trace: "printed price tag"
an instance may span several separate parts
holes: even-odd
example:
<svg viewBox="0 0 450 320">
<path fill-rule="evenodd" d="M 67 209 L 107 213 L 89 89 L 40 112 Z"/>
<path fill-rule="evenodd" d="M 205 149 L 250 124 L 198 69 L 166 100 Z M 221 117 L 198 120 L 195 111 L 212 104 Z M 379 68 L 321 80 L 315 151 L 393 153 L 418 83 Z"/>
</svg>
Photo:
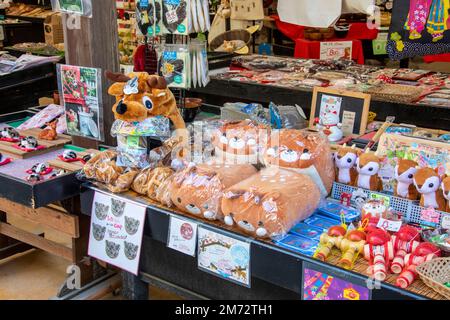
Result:
<svg viewBox="0 0 450 320">
<path fill-rule="evenodd" d="M 197 229 L 198 225 L 196 223 L 170 216 L 169 232 L 169 236 L 167 245 L 168 247 L 183 253 L 191 256 L 195 256 L 195 252 L 197 241 Z"/>
<path fill-rule="evenodd" d="M 320 59 L 325 60 L 334 60 L 343 58 L 346 59 L 352 59 L 352 41 L 339 41 L 337 42 L 320 42 Z"/>
<path fill-rule="evenodd" d="M 393 232 L 395 232 L 399 231 L 402 225 L 402 221 L 401 220 L 399 221 L 388 220 L 383 218 L 380 218 L 378 223 L 377 226 L 378 228 Z"/>
<path fill-rule="evenodd" d="M 89 242 L 88 255 L 111 264 L 136 275 L 138 274 L 138 269 L 146 210 L 145 206 L 142 206 L 121 197 L 112 196 L 101 192 L 96 192 L 94 197 L 91 215 L 91 224 Z"/>
</svg>

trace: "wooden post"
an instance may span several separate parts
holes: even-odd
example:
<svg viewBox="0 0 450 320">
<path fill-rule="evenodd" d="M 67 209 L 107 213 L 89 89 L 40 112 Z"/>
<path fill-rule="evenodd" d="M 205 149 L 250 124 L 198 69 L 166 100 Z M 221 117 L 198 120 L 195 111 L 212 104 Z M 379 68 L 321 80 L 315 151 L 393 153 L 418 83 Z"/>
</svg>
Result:
<svg viewBox="0 0 450 320">
<path fill-rule="evenodd" d="M 106 69 L 115 72 L 120 72 L 118 45 L 118 31 L 115 0 L 92 0 L 92 18 L 82 17 L 76 17 L 62 13 L 63 19 L 63 23 L 65 43 L 65 56 L 67 64 L 86 67 L 94 67 L 102 69 L 102 96 L 104 131 L 106 145 L 115 145 L 115 141 L 110 134 L 110 129 L 114 118 L 111 108 L 115 100 L 107 94 L 107 90 L 110 84 L 103 74 Z M 74 144 L 82 147 L 89 148 L 97 147 L 99 143 L 93 140 L 84 138 L 74 137 Z"/>
</svg>

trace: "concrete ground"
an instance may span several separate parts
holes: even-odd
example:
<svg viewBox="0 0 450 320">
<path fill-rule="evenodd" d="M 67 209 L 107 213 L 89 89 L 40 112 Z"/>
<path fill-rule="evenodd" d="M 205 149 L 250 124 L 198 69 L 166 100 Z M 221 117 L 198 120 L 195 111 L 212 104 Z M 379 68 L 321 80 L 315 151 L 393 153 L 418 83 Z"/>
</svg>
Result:
<svg viewBox="0 0 450 320">
<path fill-rule="evenodd" d="M 47 253 L 41 250 L 34 249 L 5 259 L 0 260 L 0 300 L 45 300 L 55 297 L 61 285 L 64 281 L 66 277 L 66 270 L 69 264 L 66 260 Z M 46 238 L 70 246 L 71 240 L 68 236 L 54 231 L 50 229 L 43 229 L 22 219 L 16 218 L 9 218 L 8 223 L 19 226 L 28 231 L 39 233 L 44 232 Z M 152 300 L 173 300 L 180 299 L 179 297 L 170 293 L 151 286 L 149 294 Z M 123 297 L 119 295 L 108 294 L 101 299 L 121 300 Z"/>
</svg>

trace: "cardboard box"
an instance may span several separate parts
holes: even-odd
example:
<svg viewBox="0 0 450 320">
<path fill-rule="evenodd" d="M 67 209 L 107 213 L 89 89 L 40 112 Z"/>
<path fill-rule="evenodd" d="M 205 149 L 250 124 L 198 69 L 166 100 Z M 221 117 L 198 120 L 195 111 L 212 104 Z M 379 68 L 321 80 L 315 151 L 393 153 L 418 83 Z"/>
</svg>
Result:
<svg viewBox="0 0 450 320">
<path fill-rule="evenodd" d="M 59 44 L 64 42 L 64 36 L 62 24 L 62 18 L 60 14 L 53 14 L 45 19 L 44 23 L 45 43 L 51 45 Z"/>
</svg>

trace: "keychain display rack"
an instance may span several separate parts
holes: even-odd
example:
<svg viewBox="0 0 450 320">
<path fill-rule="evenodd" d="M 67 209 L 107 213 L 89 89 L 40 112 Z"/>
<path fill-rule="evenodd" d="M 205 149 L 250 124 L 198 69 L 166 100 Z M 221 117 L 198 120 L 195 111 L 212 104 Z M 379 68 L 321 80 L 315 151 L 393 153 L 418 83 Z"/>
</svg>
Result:
<svg viewBox="0 0 450 320">
<path fill-rule="evenodd" d="M 403 220 L 408 223 L 429 225 L 431 223 L 428 221 L 423 221 L 421 213 L 425 208 L 420 206 L 418 201 L 414 201 L 398 197 L 392 195 L 387 193 L 375 192 L 365 189 L 359 188 L 336 182 L 334 182 L 332 189 L 331 196 L 333 199 L 340 200 L 342 193 L 346 193 L 351 194 L 359 189 L 363 191 L 369 199 L 373 195 L 377 195 L 383 197 L 389 197 L 389 206 L 395 211 L 402 213 Z M 439 214 L 439 222 L 436 222 L 436 225 L 440 225 L 444 216 L 450 216 L 450 214 L 445 212 L 440 211 L 436 211 L 437 214 Z"/>
</svg>

